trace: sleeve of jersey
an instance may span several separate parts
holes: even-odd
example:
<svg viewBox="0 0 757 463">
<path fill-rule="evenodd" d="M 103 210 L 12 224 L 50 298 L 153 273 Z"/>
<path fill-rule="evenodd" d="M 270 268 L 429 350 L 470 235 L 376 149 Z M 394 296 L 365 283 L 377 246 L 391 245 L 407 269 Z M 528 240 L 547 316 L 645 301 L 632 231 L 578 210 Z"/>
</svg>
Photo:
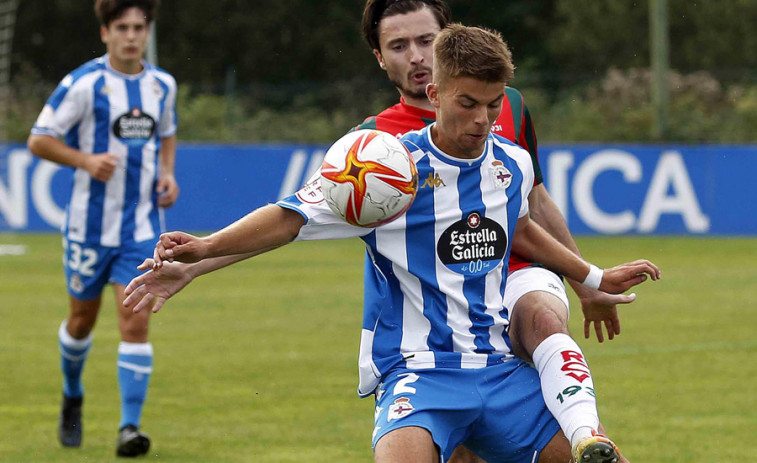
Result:
<svg viewBox="0 0 757 463">
<path fill-rule="evenodd" d="M 84 109 L 87 104 L 87 94 L 80 85 L 81 81 L 73 82 L 73 78 L 69 74 L 61 82 L 47 101 L 30 132 L 35 135 L 47 135 L 59 138 L 63 137 L 73 126 L 80 122 L 84 115 Z"/>
<path fill-rule="evenodd" d="M 374 229 L 354 226 L 334 214 L 324 199 L 320 189 L 319 180 L 319 173 L 316 173 L 306 185 L 293 194 L 280 200 L 276 204 L 281 207 L 293 210 L 301 214 L 306 222 L 301 228 L 299 233 L 294 241 L 305 241 L 331 239 L 340 239 L 364 236 L 370 233 Z"/>
<path fill-rule="evenodd" d="M 519 219 L 529 213 L 529 203 L 528 198 L 534 186 L 534 168 L 532 165 L 532 156 L 522 156 L 522 158 L 518 160 L 518 164 L 522 172 L 523 177 L 523 181 L 521 185 L 521 190 L 522 198 L 521 207 L 519 213 Z"/>
<path fill-rule="evenodd" d="M 165 107 L 159 123 L 158 132 L 161 138 L 166 138 L 175 135 L 177 130 L 178 120 L 176 108 L 177 90 L 177 85 L 175 79 L 168 74 L 160 75 L 159 83 L 164 87 L 165 97 Z"/>
<path fill-rule="evenodd" d="M 538 145 L 535 131 L 530 113 L 524 101 L 523 107 L 524 117 L 521 132 L 520 140 L 519 144 L 528 150 L 531 156 L 532 163 L 535 176 L 533 185 L 537 185 L 543 183 L 543 177 L 538 156 Z"/>
</svg>

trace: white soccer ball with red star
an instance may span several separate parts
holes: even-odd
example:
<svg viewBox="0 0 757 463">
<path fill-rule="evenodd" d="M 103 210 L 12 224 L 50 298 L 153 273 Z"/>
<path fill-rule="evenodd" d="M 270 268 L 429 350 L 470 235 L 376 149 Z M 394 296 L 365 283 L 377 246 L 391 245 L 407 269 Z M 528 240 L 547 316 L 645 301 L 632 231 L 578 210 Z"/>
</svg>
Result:
<svg viewBox="0 0 757 463">
<path fill-rule="evenodd" d="M 414 200 L 418 187 L 418 176 L 415 164 L 408 150 L 400 140 L 388 133 L 376 130 L 365 129 L 348 133 L 333 144 L 326 153 L 321 169 L 320 184 L 324 198 L 334 213 L 350 224 L 363 227 L 375 227 L 392 221 L 406 212 Z"/>
</svg>

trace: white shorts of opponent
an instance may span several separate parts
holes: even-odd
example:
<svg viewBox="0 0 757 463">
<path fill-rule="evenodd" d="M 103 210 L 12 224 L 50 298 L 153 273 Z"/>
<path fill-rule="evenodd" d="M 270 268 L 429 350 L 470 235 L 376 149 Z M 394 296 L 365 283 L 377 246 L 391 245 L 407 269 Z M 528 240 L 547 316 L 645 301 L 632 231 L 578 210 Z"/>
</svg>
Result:
<svg viewBox="0 0 757 463">
<path fill-rule="evenodd" d="M 526 294 L 535 291 L 543 291 L 558 297 L 564 304 L 570 316 L 569 303 L 566 293 L 565 286 L 562 280 L 557 274 L 542 267 L 524 267 L 509 274 L 508 277 L 504 295 L 504 306 L 508 308 L 511 318 L 513 309 L 519 299 Z"/>
</svg>

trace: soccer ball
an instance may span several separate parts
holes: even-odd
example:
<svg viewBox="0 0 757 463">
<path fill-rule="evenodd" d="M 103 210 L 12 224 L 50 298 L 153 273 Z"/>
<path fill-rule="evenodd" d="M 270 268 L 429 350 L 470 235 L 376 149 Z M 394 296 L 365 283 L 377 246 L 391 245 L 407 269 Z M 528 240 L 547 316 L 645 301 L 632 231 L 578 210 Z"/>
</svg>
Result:
<svg viewBox="0 0 757 463">
<path fill-rule="evenodd" d="M 418 189 L 418 176 L 415 164 L 409 152 L 402 142 L 390 134 L 376 130 L 363 129 L 348 133 L 333 144 L 326 153 L 321 169 L 320 183 L 323 196 L 334 213 L 350 224 L 363 227 L 375 227 L 392 221 L 407 211 L 414 199 Z"/>
</svg>

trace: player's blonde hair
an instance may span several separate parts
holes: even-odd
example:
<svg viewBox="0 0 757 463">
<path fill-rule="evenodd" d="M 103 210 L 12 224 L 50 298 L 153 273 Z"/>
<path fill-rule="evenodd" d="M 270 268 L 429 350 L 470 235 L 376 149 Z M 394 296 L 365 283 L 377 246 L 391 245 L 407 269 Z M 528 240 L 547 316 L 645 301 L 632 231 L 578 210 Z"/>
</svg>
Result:
<svg viewBox="0 0 757 463">
<path fill-rule="evenodd" d="M 433 44 L 434 55 L 433 70 L 434 81 L 438 86 L 447 80 L 459 77 L 471 77 L 486 82 L 497 82 L 508 83 L 514 76 L 514 67 L 510 50 L 498 32 L 479 27 L 470 27 L 457 23 L 453 23 L 444 28 L 436 37 Z"/>
</svg>

